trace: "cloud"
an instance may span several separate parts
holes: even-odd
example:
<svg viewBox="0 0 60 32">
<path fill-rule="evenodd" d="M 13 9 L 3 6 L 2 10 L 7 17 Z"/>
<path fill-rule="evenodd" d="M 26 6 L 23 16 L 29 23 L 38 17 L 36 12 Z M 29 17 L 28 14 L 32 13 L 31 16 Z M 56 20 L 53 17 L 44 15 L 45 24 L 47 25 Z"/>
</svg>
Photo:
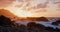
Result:
<svg viewBox="0 0 60 32">
<path fill-rule="evenodd" d="M 50 16 L 54 16 L 60 13 L 60 12 L 59 13 L 55 13 L 55 12 L 58 12 L 58 9 L 60 11 L 60 5 L 59 5 L 60 2 L 59 2 L 59 0 L 29 0 L 29 1 L 28 0 L 16 0 L 16 1 L 14 1 L 14 3 L 12 3 L 13 1 L 10 0 L 10 2 L 9 2 L 10 4 L 9 5 L 12 3 L 12 6 L 10 6 L 7 9 L 8 9 L 12 11 L 15 12 L 15 9 L 17 11 L 17 10 L 20 10 L 21 7 L 21 10 L 23 10 L 23 11 L 31 12 L 33 15 L 37 15 L 38 14 L 40 16 L 40 13 L 41 13 L 41 15 L 46 15 L 46 16 L 49 16 L 50 15 Z M 8 2 L 5 2 L 8 3 Z M 4 2 L 3 5 L 4 5 Z M 57 11 L 56 11 L 57 8 Z M 54 12 L 52 13 L 52 12 Z M 7 1 L 7 0 L 6 0 Z M 25 1 L 25 2 L 24 2 Z M 8 5 L 8 4 L 7 4 Z M 59 5 L 59 6 L 58 5 Z M 19 12 L 20 13 L 20 12 Z M 42 12 L 42 13 L 41 12 Z M 48 12 L 48 13 L 47 13 Z M 44 13 L 44 14 L 43 14 Z M 52 14 L 52 15 L 51 15 Z"/>
<path fill-rule="evenodd" d="M 16 1 L 14 0 L 0 0 L 0 8 L 6 7 L 7 6 L 11 4 L 12 4 L 13 1 Z"/>
</svg>

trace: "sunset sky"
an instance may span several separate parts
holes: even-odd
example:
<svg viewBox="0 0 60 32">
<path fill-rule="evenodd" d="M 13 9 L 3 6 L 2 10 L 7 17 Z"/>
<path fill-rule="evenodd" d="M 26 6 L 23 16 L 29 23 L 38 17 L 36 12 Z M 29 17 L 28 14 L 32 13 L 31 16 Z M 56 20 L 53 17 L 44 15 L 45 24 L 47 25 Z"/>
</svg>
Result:
<svg viewBox="0 0 60 32">
<path fill-rule="evenodd" d="M 43 16 L 48 17 L 60 17 L 60 0 L 0 0 L 0 9 L 5 9 L 9 11 L 15 15 L 19 17 L 28 17 L 26 16 L 31 17 L 39 17 Z"/>
</svg>

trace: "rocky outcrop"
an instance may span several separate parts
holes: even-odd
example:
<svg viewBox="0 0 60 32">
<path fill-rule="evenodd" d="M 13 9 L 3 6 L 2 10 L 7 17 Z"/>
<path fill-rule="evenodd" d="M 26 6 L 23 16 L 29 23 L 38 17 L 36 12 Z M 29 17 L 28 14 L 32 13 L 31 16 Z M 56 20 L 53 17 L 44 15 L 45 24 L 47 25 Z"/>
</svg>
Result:
<svg viewBox="0 0 60 32">
<path fill-rule="evenodd" d="M 27 25 L 27 27 L 31 29 L 32 28 L 44 29 L 46 27 L 44 25 L 38 24 L 34 22 L 29 22 Z"/>
<path fill-rule="evenodd" d="M 15 25 L 13 21 L 12 21 L 8 18 L 2 15 L 0 17 L 0 26 L 14 26 Z"/>
<path fill-rule="evenodd" d="M 52 25 L 59 25 L 60 24 L 60 20 L 56 20 L 58 21 L 52 23 Z"/>
</svg>

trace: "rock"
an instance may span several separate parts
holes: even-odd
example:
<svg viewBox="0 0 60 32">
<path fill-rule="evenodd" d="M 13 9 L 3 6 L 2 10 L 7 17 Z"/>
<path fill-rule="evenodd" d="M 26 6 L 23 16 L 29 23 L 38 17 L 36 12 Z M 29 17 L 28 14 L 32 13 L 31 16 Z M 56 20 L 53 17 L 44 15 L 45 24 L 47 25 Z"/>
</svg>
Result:
<svg viewBox="0 0 60 32">
<path fill-rule="evenodd" d="M 8 18 L 2 15 L 0 17 L 0 26 L 13 26 L 14 24 L 14 22 L 13 22 Z"/>
<path fill-rule="evenodd" d="M 44 29 L 45 29 L 45 26 L 41 24 L 36 24 L 35 22 L 31 22 L 27 24 L 27 27 L 31 28 L 29 29 L 33 28 Z"/>
<path fill-rule="evenodd" d="M 52 25 L 59 25 L 60 24 L 60 20 L 56 20 L 58 21 L 52 23 Z"/>
<path fill-rule="evenodd" d="M 27 25 L 27 27 L 35 27 L 36 25 L 36 23 L 34 22 L 29 22 Z"/>
</svg>

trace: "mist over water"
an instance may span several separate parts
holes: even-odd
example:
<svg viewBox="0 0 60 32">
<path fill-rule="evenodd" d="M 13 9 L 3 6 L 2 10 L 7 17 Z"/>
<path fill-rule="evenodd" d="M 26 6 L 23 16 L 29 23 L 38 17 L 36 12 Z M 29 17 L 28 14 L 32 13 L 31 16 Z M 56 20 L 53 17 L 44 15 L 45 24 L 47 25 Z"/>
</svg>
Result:
<svg viewBox="0 0 60 32">
<path fill-rule="evenodd" d="M 36 21 L 28 20 L 24 20 L 22 21 L 18 20 L 15 22 L 19 24 L 17 25 L 21 25 L 22 24 L 28 26 L 26 25 L 30 22 L 35 22 L 35 23 L 44 25 L 46 27 L 53 27 L 54 29 L 59 28 L 60 30 L 60 25 L 52 25 L 52 23 L 57 21 L 59 19 L 53 18 L 50 19 L 48 18 L 49 21 Z"/>
</svg>

